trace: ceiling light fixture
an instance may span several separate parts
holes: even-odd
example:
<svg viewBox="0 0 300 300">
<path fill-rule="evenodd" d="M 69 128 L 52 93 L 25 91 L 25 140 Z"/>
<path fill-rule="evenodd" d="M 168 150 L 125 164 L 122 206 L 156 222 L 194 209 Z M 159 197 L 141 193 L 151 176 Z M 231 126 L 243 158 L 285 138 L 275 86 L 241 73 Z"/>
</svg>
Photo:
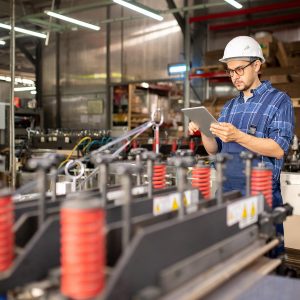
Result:
<svg viewBox="0 0 300 300">
<path fill-rule="evenodd" d="M 16 92 L 29 91 L 37 90 L 36 89 L 36 87 L 17 87 L 19 88 L 14 88 L 15 93 Z"/>
<path fill-rule="evenodd" d="M 46 38 L 46 34 L 45 34 L 38 32 L 33 31 L 18 27 L 14 27 L 16 32 L 24 33 L 25 34 L 35 36 L 41 38 Z M 1 23 L 0 24 L 0 28 L 5 28 L 3 29 L 11 30 L 11 26 L 7 24 Z"/>
<path fill-rule="evenodd" d="M 45 11 L 46 14 L 52 17 L 60 19 L 64 21 L 78 25 L 84 27 L 94 30 L 99 31 L 100 29 L 100 27 L 89 23 L 85 22 L 69 17 L 63 15 L 50 11 Z"/>
<path fill-rule="evenodd" d="M 239 9 L 243 7 L 241 4 L 234 0 L 223 0 L 226 2 L 230 4 L 236 8 Z"/>
<path fill-rule="evenodd" d="M 5 41 L 1 40 L 0 41 L 0 45 L 5 45 L 7 43 Z"/>
<path fill-rule="evenodd" d="M 128 8 L 135 11 L 152 18 L 158 20 L 158 21 L 162 21 L 163 19 L 163 17 L 156 12 L 149 8 L 139 3 L 133 1 L 129 2 L 122 0 L 113 0 L 113 2 Z"/>
</svg>

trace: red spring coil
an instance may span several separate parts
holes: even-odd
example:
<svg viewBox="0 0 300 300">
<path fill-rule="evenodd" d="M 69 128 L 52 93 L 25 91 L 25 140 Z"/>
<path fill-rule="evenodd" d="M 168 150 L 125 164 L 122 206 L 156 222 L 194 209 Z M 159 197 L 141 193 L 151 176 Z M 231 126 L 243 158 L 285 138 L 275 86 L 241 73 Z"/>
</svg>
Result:
<svg viewBox="0 0 300 300">
<path fill-rule="evenodd" d="M 88 200 L 78 206 L 79 201 L 74 200 L 64 204 L 61 210 L 61 267 L 62 271 L 61 282 L 61 290 L 62 294 L 72 299 L 80 300 L 87 299 L 92 299 L 101 293 L 104 287 L 105 279 L 104 273 L 105 263 L 105 243 L 104 230 L 105 214 L 98 204 L 91 206 Z"/>
<path fill-rule="evenodd" d="M 6 193 L 0 196 L 0 272 L 8 270 L 12 264 L 14 256 L 14 240 L 13 225 L 14 221 L 13 206 L 12 197 Z"/>
<path fill-rule="evenodd" d="M 198 189 L 202 194 L 204 198 L 205 199 L 209 199 L 211 191 L 210 190 L 210 167 L 208 166 L 197 166 L 193 168 L 192 173 L 192 186 Z"/>
<path fill-rule="evenodd" d="M 162 164 L 158 164 L 153 166 L 153 179 L 152 177 L 153 183 L 153 188 L 156 189 L 161 189 L 165 188 L 166 184 L 166 165 Z"/>
<path fill-rule="evenodd" d="M 253 169 L 251 175 L 251 193 L 252 195 L 256 195 L 260 193 L 262 193 L 265 198 L 266 202 L 270 208 L 271 206 L 272 208 L 272 170 L 268 169 Z"/>
</svg>

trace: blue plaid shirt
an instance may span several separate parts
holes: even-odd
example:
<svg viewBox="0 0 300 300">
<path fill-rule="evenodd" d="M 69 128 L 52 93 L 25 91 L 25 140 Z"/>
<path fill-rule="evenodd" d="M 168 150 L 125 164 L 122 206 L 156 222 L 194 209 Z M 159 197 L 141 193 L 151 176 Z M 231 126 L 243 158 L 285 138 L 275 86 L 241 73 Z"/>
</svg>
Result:
<svg viewBox="0 0 300 300">
<path fill-rule="evenodd" d="M 222 110 L 219 118 L 219 122 L 225 122 L 225 119 L 243 132 L 247 133 L 255 114 L 258 112 L 262 102 L 267 101 L 270 103 L 269 104 L 265 112 L 264 112 L 256 130 L 255 136 L 261 138 L 268 138 L 272 139 L 287 153 L 293 136 L 294 126 L 294 113 L 290 97 L 285 93 L 274 89 L 269 81 L 263 81 L 261 85 L 250 92 L 254 95 L 245 102 L 242 91 L 237 97 L 232 99 L 225 104 Z M 270 157 L 262 157 L 262 161 L 273 170 L 273 178 L 278 181 L 283 164 L 283 159 L 278 159 Z M 219 138 L 216 138 L 218 145 L 218 151 L 221 152 L 223 143 Z M 229 116 L 228 117 L 229 110 L 228 106 L 233 100 L 234 102 Z M 283 101 L 280 106 L 276 108 L 276 103 L 282 99 Z M 277 91 L 274 96 L 274 90 Z M 269 94 L 273 91 L 272 95 Z"/>
</svg>

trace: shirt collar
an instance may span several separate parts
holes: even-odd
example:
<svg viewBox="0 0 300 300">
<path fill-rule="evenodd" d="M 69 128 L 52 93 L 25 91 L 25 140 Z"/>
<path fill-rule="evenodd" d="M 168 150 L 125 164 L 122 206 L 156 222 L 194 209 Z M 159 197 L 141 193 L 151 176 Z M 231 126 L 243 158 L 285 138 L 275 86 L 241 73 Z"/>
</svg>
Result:
<svg viewBox="0 0 300 300">
<path fill-rule="evenodd" d="M 262 95 L 264 92 L 272 87 L 270 81 L 266 80 L 264 81 L 262 81 L 260 85 L 255 89 L 251 89 L 250 92 L 254 95 L 252 96 Z M 239 101 L 244 102 L 244 97 L 243 92 L 240 92 L 239 99 Z"/>
</svg>

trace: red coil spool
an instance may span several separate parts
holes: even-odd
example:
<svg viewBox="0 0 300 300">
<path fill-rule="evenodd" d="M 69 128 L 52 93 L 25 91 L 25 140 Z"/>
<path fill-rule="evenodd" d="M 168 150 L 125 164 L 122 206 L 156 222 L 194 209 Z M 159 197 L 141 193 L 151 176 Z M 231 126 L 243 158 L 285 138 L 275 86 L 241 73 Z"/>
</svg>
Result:
<svg viewBox="0 0 300 300">
<path fill-rule="evenodd" d="M 77 300 L 92 299 L 101 293 L 104 287 L 105 279 L 104 268 L 105 270 L 105 239 L 104 234 L 105 214 L 97 201 L 86 200 L 84 201 L 75 200 L 73 201 L 69 200 L 63 206 L 61 210 L 61 267 L 62 271 L 61 282 L 61 291 L 63 295 Z"/>
<path fill-rule="evenodd" d="M 202 194 L 205 200 L 210 198 L 211 189 L 210 188 L 210 166 L 200 165 L 195 167 L 194 167 L 192 171 L 192 186 L 198 189 Z"/>
<path fill-rule="evenodd" d="M 266 202 L 270 208 L 271 206 L 272 208 L 272 170 L 260 167 L 258 168 L 254 168 L 252 169 L 251 178 L 251 193 L 252 195 L 256 195 L 260 193 L 262 193 L 265 198 Z"/>
<path fill-rule="evenodd" d="M 0 193 L 0 272 L 5 271 L 9 269 L 13 261 L 14 255 L 14 238 L 13 227 L 14 219 L 13 208 L 13 204 L 11 195 L 7 192 Z"/>
<path fill-rule="evenodd" d="M 153 179 L 152 177 L 153 184 L 153 188 L 156 189 L 161 189 L 165 188 L 166 184 L 166 177 L 165 179 L 166 173 L 166 165 L 162 164 L 157 164 L 153 166 Z"/>
</svg>

